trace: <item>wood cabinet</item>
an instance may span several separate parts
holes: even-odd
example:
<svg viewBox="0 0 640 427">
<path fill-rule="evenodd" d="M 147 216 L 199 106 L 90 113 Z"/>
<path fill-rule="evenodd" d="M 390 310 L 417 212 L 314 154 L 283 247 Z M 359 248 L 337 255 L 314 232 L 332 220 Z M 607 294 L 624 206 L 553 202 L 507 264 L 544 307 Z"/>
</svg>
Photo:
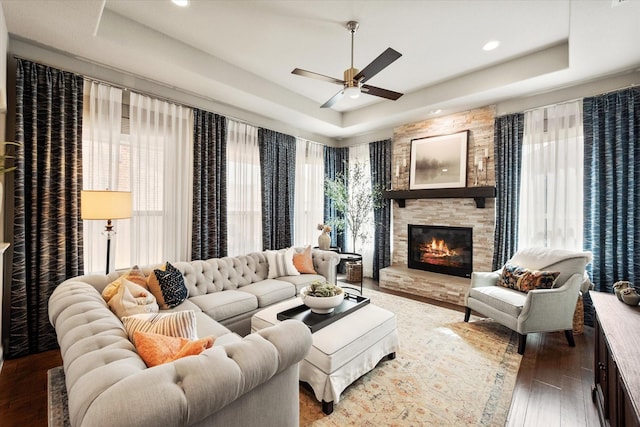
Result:
<svg viewBox="0 0 640 427">
<path fill-rule="evenodd" d="M 621 302 L 612 294 L 591 291 L 590 295 L 596 311 L 594 373 L 594 386 L 592 392 L 592 398 L 597 406 L 601 424 L 605 426 L 613 426 L 640 427 L 640 307 L 632 307 Z"/>
</svg>

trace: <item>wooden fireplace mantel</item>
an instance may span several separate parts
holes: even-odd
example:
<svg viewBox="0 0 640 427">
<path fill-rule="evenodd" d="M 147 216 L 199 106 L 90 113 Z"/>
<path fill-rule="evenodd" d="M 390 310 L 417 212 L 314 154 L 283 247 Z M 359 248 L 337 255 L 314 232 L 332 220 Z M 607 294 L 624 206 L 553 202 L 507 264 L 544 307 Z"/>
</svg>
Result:
<svg viewBox="0 0 640 427">
<path fill-rule="evenodd" d="M 478 187 L 450 188 L 436 189 L 410 190 L 390 190 L 383 193 L 383 198 L 396 200 L 400 208 L 404 208 L 407 199 L 424 199 L 447 198 L 474 198 L 477 208 L 484 208 L 486 198 L 496 198 L 496 188 L 493 186 L 480 186 Z"/>
</svg>

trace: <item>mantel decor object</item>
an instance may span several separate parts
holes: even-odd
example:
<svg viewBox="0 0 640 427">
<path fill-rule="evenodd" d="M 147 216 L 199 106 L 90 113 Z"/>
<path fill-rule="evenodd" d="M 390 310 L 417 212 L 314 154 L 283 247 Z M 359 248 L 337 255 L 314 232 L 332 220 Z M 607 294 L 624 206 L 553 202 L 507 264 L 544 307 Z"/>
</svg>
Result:
<svg viewBox="0 0 640 427">
<path fill-rule="evenodd" d="M 435 136 L 416 139 L 411 139 L 411 155 L 409 189 L 411 190 L 445 188 L 453 188 L 466 187 L 467 175 L 467 152 L 468 130 L 449 135 Z"/>
</svg>

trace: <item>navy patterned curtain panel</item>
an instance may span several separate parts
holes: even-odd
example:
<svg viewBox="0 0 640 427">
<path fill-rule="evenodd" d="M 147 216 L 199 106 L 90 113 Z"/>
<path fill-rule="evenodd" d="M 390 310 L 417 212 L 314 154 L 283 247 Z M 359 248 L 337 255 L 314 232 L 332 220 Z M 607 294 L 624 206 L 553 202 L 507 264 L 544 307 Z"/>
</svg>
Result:
<svg viewBox="0 0 640 427">
<path fill-rule="evenodd" d="M 379 280 L 379 270 L 388 266 L 391 264 L 390 246 L 391 246 L 391 205 L 390 200 L 386 200 L 383 206 L 374 210 L 374 221 L 375 225 L 373 263 L 373 278 Z M 377 187 L 388 189 L 391 181 L 392 157 L 391 150 L 392 148 L 390 139 L 386 140 L 373 142 L 369 144 L 370 165 L 372 187 Z"/>
<path fill-rule="evenodd" d="M 585 99 L 583 103 L 584 122 L 584 249 L 593 252 L 593 261 L 590 268 L 595 290 L 611 292 L 613 283 L 622 280 L 630 281 L 640 288 L 640 86 Z"/>
<path fill-rule="evenodd" d="M 293 241 L 294 190 L 295 178 L 295 159 L 296 141 L 295 137 L 270 130 L 259 128 L 258 133 L 258 139 L 260 154 L 262 202 L 263 245 L 265 250 L 275 250 L 291 246 Z"/>
<path fill-rule="evenodd" d="M 524 127 L 524 114 L 518 113 L 496 118 L 494 125 L 494 144 L 496 164 L 496 224 L 494 236 L 493 270 L 499 269 L 510 259 L 517 249 L 520 179 L 522 156 L 522 147 Z"/>
<path fill-rule="evenodd" d="M 334 180 L 337 174 L 341 172 L 346 175 L 348 172 L 348 167 L 349 151 L 348 147 L 336 148 L 337 147 L 324 146 L 324 170 L 325 180 L 329 179 Z M 329 223 L 332 219 L 341 217 L 336 210 L 333 201 L 325 195 L 324 200 L 324 224 Z M 335 230 L 331 234 L 331 247 L 338 247 L 342 249 L 346 247 L 346 235 L 344 231 L 339 231 Z"/>
<path fill-rule="evenodd" d="M 191 259 L 196 260 L 203 260 L 227 256 L 227 175 L 226 146 L 227 142 L 226 133 L 226 117 L 194 108 L 194 165 L 193 199 L 192 248 Z"/>
<path fill-rule="evenodd" d="M 68 278 L 83 274 L 82 223 L 80 212 L 80 195 L 82 188 L 82 139 L 83 77 L 23 60 L 17 60 L 16 87 L 16 141 L 23 145 L 17 147 L 14 192 L 12 277 L 10 297 L 8 357 L 16 357 L 57 348 L 56 335 L 48 319 L 48 299 L 57 285 Z"/>
</svg>

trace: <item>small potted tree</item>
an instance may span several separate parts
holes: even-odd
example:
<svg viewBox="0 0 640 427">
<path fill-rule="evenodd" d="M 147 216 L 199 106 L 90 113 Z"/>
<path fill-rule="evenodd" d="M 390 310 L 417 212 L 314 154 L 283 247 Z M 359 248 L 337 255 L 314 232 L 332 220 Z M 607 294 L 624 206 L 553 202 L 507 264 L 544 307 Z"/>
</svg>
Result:
<svg viewBox="0 0 640 427">
<path fill-rule="evenodd" d="M 385 188 L 376 184 L 372 186 L 364 163 L 357 161 L 349 165 L 348 173 L 338 172 L 335 179 L 328 179 L 325 183 L 325 195 L 333 200 L 336 211 L 341 215 L 328 221 L 335 230 L 342 231 L 346 230 L 350 236 L 352 244 L 352 251 L 357 253 L 357 246 L 359 242 L 363 244 L 371 238 L 369 225 L 373 224 L 373 210 L 384 206 L 383 192 Z M 362 276 L 362 264 L 347 266 L 347 281 L 359 281 Z M 350 271 L 353 272 L 350 278 Z"/>
</svg>

